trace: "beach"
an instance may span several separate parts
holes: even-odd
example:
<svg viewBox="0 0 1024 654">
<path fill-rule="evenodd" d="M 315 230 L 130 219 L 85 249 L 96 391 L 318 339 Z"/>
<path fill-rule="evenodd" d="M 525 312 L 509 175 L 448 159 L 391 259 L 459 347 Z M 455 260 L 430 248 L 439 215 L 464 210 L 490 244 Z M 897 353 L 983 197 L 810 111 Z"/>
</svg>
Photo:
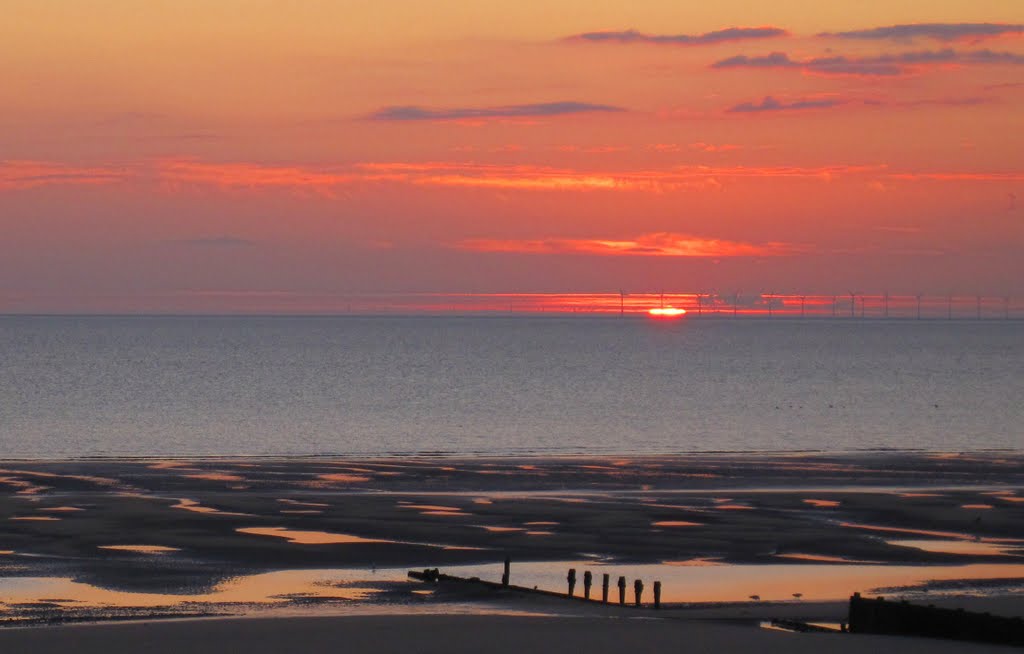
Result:
<svg viewBox="0 0 1024 654">
<path fill-rule="evenodd" d="M 81 654 L 117 654 L 144 650 L 152 654 L 175 653 L 185 650 L 196 654 L 245 652 L 251 654 L 298 651 L 314 654 L 332 652 L 415 652 L 430 653 L 493 652 L 497 654 L 575 650 L 599 653 L 680 651 L 817 653 L 826 650 L 838 654 L 885 651 L 897 651 L 906 653 L 1009 652 L 1014 648 L 948 641 L 866 635 L 796 634 L 765 630 L 748 625 L 691 620 L 618 620 L 597 618 L 489 616 L 438 616 L 313 618 L 231 619 L 66 627 L 58 629 L 32 629 L 0 630 L 0 645 L 5 651 L 74 652 Z"/>
<path fill-rule="evenodd" d="M 752 625 L 775 617 L 837 624 L 845 619 L 845 600 L 854 592 L 1020 616 L 1024 583 L 1024 456 L 1007 453 L 706 454 L 679 456 L 470 458 L 466 457 L 137 459 L 58 461 L 8 461 L 0 465 L 0 610 L 6 626 L 47 625 L 161 618 L 282 619 L 328 615 L 367 631 L 389 621 L 437 621 L 440 615 L 461 614 L 445 630 L 472 616 L 505 624 L 508 614 L 558 615 L 570 630 L 569 615 L 631 623 L 655 618 L 693 625 L 696 619 Z M 407 571 L 439 568 L 444 572 L 498 583 L 506 555 L 511 561 L 511 585 L 564 594 L 568 569 L 578 570 L 577 598 L 583 594 L 583 573 L 593 573 L 592 601 L 539 598 L 523 592 L 422 584 L 407 579 Z M 633 581 L 644 582 L 643 608 L 616 606 L 618 577 L 629 580 L 627 604 L 634 604 Z M 597 602 L 604 574 L 611 580 L 611 606 Z M 661 612 L 651 609 L 654 581 L 663 582 Z"/>
</svg>

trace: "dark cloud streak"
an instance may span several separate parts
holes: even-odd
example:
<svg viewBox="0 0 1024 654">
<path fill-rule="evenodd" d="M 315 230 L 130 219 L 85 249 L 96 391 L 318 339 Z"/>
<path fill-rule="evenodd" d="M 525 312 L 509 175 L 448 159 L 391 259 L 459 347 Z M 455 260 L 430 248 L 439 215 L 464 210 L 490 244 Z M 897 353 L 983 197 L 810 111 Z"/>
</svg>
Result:
<svg viewBox="0 0 1024 654">
<path fill-rule="evenodd" d="M 733 27 L 695 35 L 680 34 L 674 35 L 661 35 L 645 34 L 635 30 L 590 32 L 571 36 L 565 40 L 603 43 L 622 43 L 626 44 L 639 43 L 691 46 L 707 45 L 753 39 L 773 38 L 790 35 L 787 30 L 770 26 L 760 27 Z"/>
<path fill-rule="evenodd" d="M 735 105 L 727 109 L 727 113 L 754 113 L 796 111 L 812 109 L 823 109 L 835 107 L 846 103 L 840 99 L 803 99 L 790 102 L 779 101 L 772 96 L 766 96 L 758 103 L 746 102 Z"/>
<path fill-rule="evenodd" d="M 842 56 L 820 57 L 801 60 L 791 59 L 786 53 L 776 52 L 761 56 L 740 55 L 714 62 L 711 67 L 717 69 L 744 68 L 791 69 L 825 75 L 894 76 L 910 73 L 911 68 L 915 66 L 941 64 L 995 64 L 1024 65 L 1024 55 L 1010 52 L 999 52 L 986 49 L 981 50 L 961 51 L 948 49 L 914 51 L 895 54 L 886 54 L 870 57 L 850 57 Z"/>
<path fill-rule="evenodd" d="M 546 117 L 588 113 L 624 112 L 624 108 L 608 105 L 566 101 L 559 102 L 487 107 L 471 107 L 434 109 L 417 106 L 392 106 L 382 108 L 370 114 L 367 119 L 377 121 L 443 121 L 500 118 Z"/>
<path fill-rule="evenodd" d="M 1024 25 L 1018 24 L 984 23 L 922 23 L 920 24 L 905 24 L 877 27 L 877 28 L 818 34 L 822 37 L 875 40 L 912 40 L 916 38 L 929 38 L 942 41 L 977 40 L 1002 36 L 1024 34 Z"/>
</svg>

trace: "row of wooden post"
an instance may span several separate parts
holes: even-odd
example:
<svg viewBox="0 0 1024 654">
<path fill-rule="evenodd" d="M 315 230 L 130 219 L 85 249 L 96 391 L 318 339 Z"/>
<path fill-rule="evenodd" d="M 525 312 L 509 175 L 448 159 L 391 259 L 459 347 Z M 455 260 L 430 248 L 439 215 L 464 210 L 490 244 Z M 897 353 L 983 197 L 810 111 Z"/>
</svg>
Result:
<svg viewBox="0 0 1024 654">
<path fill-rule="evenodd" d="M 644 587 L 643 581 L 636 579 L 633 584 L 635 605 L 638 607 L 642 605 L 642 598 Z M 591 590 L 593 579 L 591 571 L 585 571 L 583 577 L 584 599 L 589 600 L 591 595 Z M 625 576 L 620 576 L 617 583 L 619 594 L 619 605 L 626 605 L 626 592 L 627 584 Z M 567 577 L 568 587 L 567 597 L 573 597 L 577 578 L 575 569 L 569 569 Z M 610 577 L 609 573 L 604 573 L 602 584 L 602 603 L 609 603 Z M 661 582 L 657 581 L 653 583 L 654 603 L 654 609 L 660 609 L 661 599 Z"/>
<path fill-rule="evenodd" d="M 593 574 L 588 570 L 583 574 L 584 599 L 590 600 L 593 581 Z M 577 579 L 576 570 L 573 568 L 568 571 L 567 579 L 568 587 L 567 597 L 573 598 Z M 609 603 L 610 577 L 609 573 L 603 573 L 601 603 Z M 626 592 L 627 584 L 625 576 L 619 576 L 617 585 L 619 592 L 619 605 L 626 605 Z M 643 582 L 637 578 L 634 582 L 634 600 L 637 607 L 642 606 L 642 596 L 644 588 Z M 656 580 L 653 585 L 654 609 L 660 609 L 662 583 Z M 502 577 L 502 586 L 508 586 L 510 582 L 510 557 L 506 557 L 504 563 L 504 569 Z"/>
</svg>

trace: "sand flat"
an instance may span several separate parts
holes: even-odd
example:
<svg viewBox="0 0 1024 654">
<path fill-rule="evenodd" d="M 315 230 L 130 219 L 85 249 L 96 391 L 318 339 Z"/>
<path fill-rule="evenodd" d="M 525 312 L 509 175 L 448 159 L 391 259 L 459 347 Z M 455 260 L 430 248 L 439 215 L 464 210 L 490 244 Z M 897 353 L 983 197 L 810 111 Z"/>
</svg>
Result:
<svg viewBox="0 0 1024 654">
<path fill-rule="evenodd" d="M 795 654 L 829 652 L 835 654 L 898 652 L 905 654 L 988 653 L 1017 651 L 1006 647 L 916 638 L 833 634 L 797 634 L 760 629 L 754 624 L 726 624 L 702 620 L 492 616 L 434 615 L 430 616 L 365 616 L 332 618 L 215 619 L 0 630 L 0 650 L 14 652 L 74 652 L 78 654 L 124 654 L 144 651 L 148 654 L 223 654 L 227 653 L 268 654 L 291 652 L 306 654 L 391 652 L 436 654 L 522 654 L 528 652 L 584 651 L 593 654 L 632 652 L 754 652 Z"/>
</svg>

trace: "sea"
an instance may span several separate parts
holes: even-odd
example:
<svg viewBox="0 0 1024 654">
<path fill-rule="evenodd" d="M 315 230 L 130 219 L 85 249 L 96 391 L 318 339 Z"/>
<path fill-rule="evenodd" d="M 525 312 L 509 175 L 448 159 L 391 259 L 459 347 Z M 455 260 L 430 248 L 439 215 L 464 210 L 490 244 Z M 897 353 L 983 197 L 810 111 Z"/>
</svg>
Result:
<svg viewBox="0 0 1024 654">
<path fill-rule="evenodd" d="M 741 319 L 687 317 L 679 320 L 576 316 L 420 316 L 308 317 L 0 316 L 0 458 L 52 459 L 57 458 L 197 456 L 378 456 L 641 455 L 719 452 L 979 451 L 1024 449 L 1024 323 L 1015 320 Z"/>
</svg>

